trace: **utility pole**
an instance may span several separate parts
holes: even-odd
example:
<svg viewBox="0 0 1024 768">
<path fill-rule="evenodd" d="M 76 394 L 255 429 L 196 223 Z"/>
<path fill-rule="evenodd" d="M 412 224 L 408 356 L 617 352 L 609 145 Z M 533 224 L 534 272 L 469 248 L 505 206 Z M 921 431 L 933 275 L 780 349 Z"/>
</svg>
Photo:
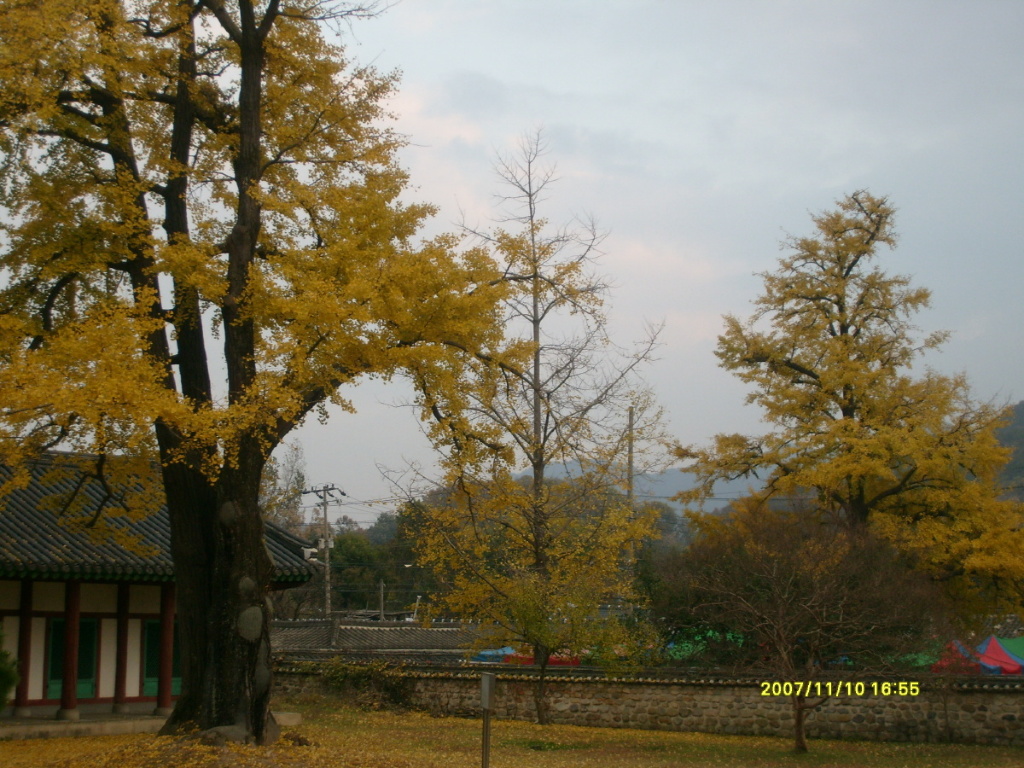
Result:
<svg viewBox="0 0 1024 768">
<path fill-rule="evenodd" d="M 322 546 L 325 570 L 324 575 L 324 618 L 330 618 L 331 608 L 331 574 L 330 551 L 333 547 L 333 538 L 331 534 L 327 511 L 330 502 L 335 493 L 346 497 L 346 492 L 336 488 L 333 484 L 323 484 L 323 485 L 302 491 L 303 494 L 311 493 L 316 495 L 320 500 L 322 511 L 323 533 Z M 340 499 L 334 499 L 336 503 L 340 503 Z"/>
<path fill-rule="evenodd" d="M 634 406 L 629 406 L 628 410 L 627 433 L 627 504 L 632 511 L 634 504 Z"/>
</svg>

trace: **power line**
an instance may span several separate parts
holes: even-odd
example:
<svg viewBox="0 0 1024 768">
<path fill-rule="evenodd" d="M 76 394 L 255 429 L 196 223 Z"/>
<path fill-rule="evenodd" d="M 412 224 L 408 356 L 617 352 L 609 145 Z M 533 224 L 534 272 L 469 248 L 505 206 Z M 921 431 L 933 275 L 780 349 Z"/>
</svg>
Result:
<svg viewBox="0 0 1024 768">
<path fill-rule="evenodd" d="M 330 550 L 333 546 L 333 538 L 331 534 L 327 511 L 329 503 L 333 501 L 340 504 L 340 499 L 332 499 L 335 493 L 345 496 L 345 492 L 337 488 L 332 484 L 322 484 L 321 486 L 303 490 L 302 494 L 314 494 L 320 499 L 323 513 L 323 528 L 324 532 L 323 545 L 324 561 L 325 565 L 324 574 L 324 616 L 329 618 L 331 609 L 331 592 L 330 577 L 331 573 L 330 560 Z"/>
</svg>

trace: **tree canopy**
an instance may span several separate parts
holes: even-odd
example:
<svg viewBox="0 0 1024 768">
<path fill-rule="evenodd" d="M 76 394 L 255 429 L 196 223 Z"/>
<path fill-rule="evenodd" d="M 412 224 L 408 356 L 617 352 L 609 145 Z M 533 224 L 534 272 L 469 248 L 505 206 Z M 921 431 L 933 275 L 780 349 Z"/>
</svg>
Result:
<svg viewBox="0 0 1024 768">
<path fill-rule="evenodd" d="M 397 78 L 351 63 L 323 26 L 370 11 L 341 3 L 294 0 L 101 0 L 94 2 L 4 0 L 0 8 L 0 328 L 0 452 L 9 464 L 47 448 L 64 447 L 97 457 L 93 472 L 131 474 L 139 465 L 103 460 L 110 455 L 159 458 L 171 520 L 182 659 L 182 693 L 167 727 L 228 728 L 232 737 L 264 741 L 272 737 L 266 706 L 270 688 L 266 593 L 271 578 L 258 502 L 261 470 L 272 450 L 304 417 L 332 402 L 345 406 L 344 386 L 366 376 L 387 378 L 407 371 L 455 416 L 454 382 L 470 359 L 492 358 L 502 336 L 495 303 L 504 289 L 500 274 L 486 252 L 459 249 L 457 238 L 414 239 L 429 206 L 404 203 L 400 197 L 408 179 L 394 158 L 402 140 L 387 126 L 386 102 Z"/>
<path fill-rule="evenodd" d="M 680 448 L 677 455 L 689 461 L 701 485 L 689 498 L 709 493 L 715 480 L 757 475 L 767 482 L 761 498 L 811 495 L 820 513 L 851 526 L 868 525 L 918 559 L 920 565 L 962 594 L 1009 597 L 1009 606 L 1019 608 L 1024 546 L 1020 508 L 1000 499 L 995 480 L 1009 453 L 997 443 L 994 431 L 1007 417 L 1006 410 L 972 399 L 966 378 L 912 368 L 925 351 L 938 347 L 947 336 L 937 332 L 921 337 L 911 318 L 928 305 L 929 291 L 911 285 L 909 277 L 887 274 L 876 263 L 882 249 L 895 247 L 894 208 L 887 200 L 860 190 L 839 201 L 836 208 L 813 217 L 814 235 L 790 238 L 776 271 L 763 273 L 764 287 L 749 321 L 727 315 L 716 353 L 723 367 L 754 388 L 746 400 L 761 407 L 773 430 L 762 436 L 718 435 L 710 448 Z"/>
</svg>

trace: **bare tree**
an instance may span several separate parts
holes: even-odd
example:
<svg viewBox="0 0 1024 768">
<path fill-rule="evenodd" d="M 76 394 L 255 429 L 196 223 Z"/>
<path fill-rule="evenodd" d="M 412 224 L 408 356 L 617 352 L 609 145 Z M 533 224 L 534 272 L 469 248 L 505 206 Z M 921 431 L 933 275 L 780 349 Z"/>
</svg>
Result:
<svg viewBox="0 0 1024 768">
<path fill-rule="evenodd" d="M 605 302 L 609 288 L 593 269 L 604 236 L 591 219 L 580 219 L 553 230 L 539 212 L 555 178 L 553 167 L 543 165 L 544 145 L 540 132 L 525 136 L 515 154 L 501 157 L 496 168 L 506 193 L 500 198 L 506 213 L 495 230 L 468 229 L 503 265 L 506 348 L 501 359 L 479 364 L 465 387 L 465 420 L 458 425 L 436 406 L 434 438 L 446 451 L 448 491 L 443 504 L 430 508 L 419 554 L 452 584 L 443 601 L 447 609 L 490 626 L 493 640 L 531 645 L 542 673 L 537 695 L 538 720 L 544 721 L 543 675 L 552 652 L 593 650 L 610 623 L 596 620 L 601 601 L 630 599 L 628 568 L 636 543 L 652 534 L 653 512 L 634 509 L 623 491 L 629 486 L 632 445 L 657 446 L 661 427 L 660 412 L 638 372 L 651 358 L 659 330 L 653 327 L 632 350 L 617 349 L 607 335 Z M 631 411 L 636 417 L 631 427 L 626 416 Z"/>
<path fill-rule="evenodd" d="M 299 537 L 306 538 L 307 530 L 302 509 L 302 491 L 305 486 L 305 459 L 301 443 L 287 442 L 280 445 L 264 465 L 260 480 L 259 507 L 264 520 L 274 524 Z M 270 596 L 275 618 L 297 619 L 311 610 L 323 593 L 322 575 L 319 570 L 312 580 L 302 585 L 272 592 Z"/>
<path fill-rule="evenodd" d="M 476 414 L 495 425 L 526 460 L 531 472 L 533 494 L 541 495 L 549 464 L 575 462 L 584 471 L 614 467 L 621 475 L 625 462 L 615 465 L 609 458 L 623 458 L 627 443 L 626 412 L 630 406 L 641 410 L 648 420 L 636 429 L 649 439 L 660 426 L 660 415 L 647 389 L 637 375 L 638 368 L 651 361 L 660 328 L 649 328 L 646 336 L 629 351 L 617 349 L 608 337 L 605 308 L 609 287 L 594 270 L 605 235 L 591 217 L 579 218 L 553 231 L 539 211 L 555 178 L 555 167 L 542 164 L 546 148 L 540 131 L 522 138 L 517 153 L 500 157 L 496 170 L 507 192 L 500 199 L 509 213 L 498 222 L 513 229 L 469 230 L 493 248 L 504 267 L 504 279 L 513 286 L 506 299 L 506 329 L 529 355 L 527 366 L 503 370 L 499 390 L 481 392 L 475 398 Z"/>
<path fill-rule="evenodd" d="M 902 561 L 892 547 L 861 529 L 830 525 L 810 511 L 776 511 L 752 501 L 737 503 L 730 520 L 708 516 L 698 523 L 696 541 L 667 564 L 662 605 L 674 603 L 677 621 L 718 631 L 740 633 L 746 640 L 729 648 L 730 662 L 780 681 L 793 706 L 795 750 L 806 751 L 805 719 L 808 712 L 839 691 L 820 679 L 838 659 L 845 659 L 860 676 L 898 669 L 902 658 L 928 647 L 942 619 L 942 600 L 933 583 Z"/>
<path fill-rule="evenodd" d="M 302 536 L 304 532 L 304 516 L 302 510 L 302 492 L 305 485 L 305 458 L 301 443 L 290 442 L 279 445 L 279 450 L 268 459 L 261 475 L 259 505 L 264 519 L 274 523 L 297 535 Z"/>
</svg>

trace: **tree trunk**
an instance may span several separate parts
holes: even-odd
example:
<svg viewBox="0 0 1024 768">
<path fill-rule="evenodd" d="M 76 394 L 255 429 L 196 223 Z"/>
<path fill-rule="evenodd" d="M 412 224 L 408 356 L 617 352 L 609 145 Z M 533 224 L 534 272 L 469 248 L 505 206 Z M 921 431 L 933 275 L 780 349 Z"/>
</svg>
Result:
<svg viewBox="0 0 1024 768">
<path fill-rule="evenodd" d="M 805 718 L 807 709 L 804 705 L 805 697 L 793 695 L 791 698 L 793 708 L 794 720 L 794 751 L 798 753 L 804 753 L 808 751 L 805 732 Z"/>
<path fill-rule="evenodd" d="M 543 725 L 549 724 L 548 709 L 548 703 L 546 697 L 546 674 L 549 663 L 550 650 L 542 645 L 535 645 L 533 649 L 534 653 L 534 661 L 539 667 L 539 675 L 534 690 L 534 698 L 537 723 Z"/>
<path fill-rule="evenodd" d="M 170 515 L 178 600 L 178 626 L 182 665 L 182 693 L 161 733 L 216 729 L 219 739 L 264 744 L 274 740 L 278 733 L 268 713 L 271 682 L 268 593 L 273 566 L 264 543 L 263 525 L 256 503 L 260 462 L 240 460 L 237 468 L 225 467 L 217 482 L 212 482 L 193 464 L 165 463 L 163 472 Z"/>
</svg>

